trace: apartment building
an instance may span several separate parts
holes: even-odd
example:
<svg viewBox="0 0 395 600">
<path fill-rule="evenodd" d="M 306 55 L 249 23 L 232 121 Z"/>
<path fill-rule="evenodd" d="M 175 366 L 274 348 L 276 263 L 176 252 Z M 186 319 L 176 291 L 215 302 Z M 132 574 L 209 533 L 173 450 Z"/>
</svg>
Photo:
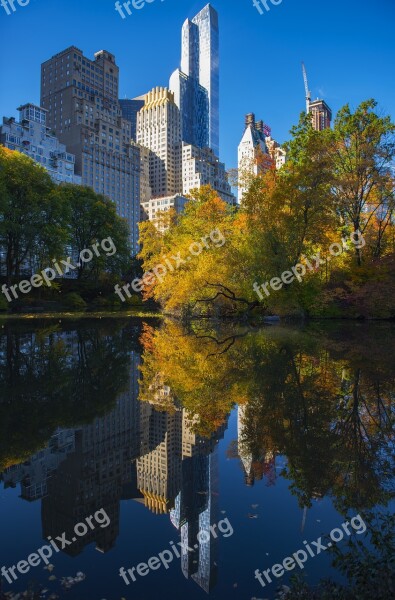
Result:
<svg viewBox="0 0 395 600">
<path fill-rule="evenodd" d="M 129 99 L 119 99 L 119 103 L 121 108 L 122 113 L 122 117 L 127 120 L 132 124 L 131 131 L 131 136 L 133 140 L 136 140 L 137 126 L 137 115 L 139 111 L 144 105 L 144 98 L 140 97 L 141 98 Z"/>
<path fill-rule="evenodd" d="M 332 116 L 332 112 L 328 105 L 327 105 L 325 101 L 318 99 L 309 103 L 309 108 L 312 118 L 313 128 L 318 131 L 322 131 L 331 127 Z"/>
<path fill-rule="evenodd" d="M 144 96 L 144 105 L 137 115 L 137 142 L 150 150 L 149 161 L 149 183 L 153 198 L 162 198 L 171 196 L 180 192 L 181 188 L 181 139 L 180 112 L 174 101 L 174 95 L 165 87 L 156 87 Z"/>
<path fill-rule="evenodd" d="M 81 176 L 82 184 L 91 187 L 98 193 L 105 195 L 115 203 L 118 215 L 126 219 L 129 227 L 133 254 L 138 251 L 138 223 L 140 212 L 140 202 L 141 160 L 139 146 L 131 144 L 132 134 L 132 123 L 123 117 L 118 99 L 119 91 L 119 70 L 113 54 L 104 50 L 95 53 L 93 61 L 88 58 L 76 46 L 71 46 L 44 62 L 41 67 L 41 105 L 47 112 L 48 125 L 76 158 L 76 173 Z"/>
<path fill-rule="evenodd" d="M 286 151 L 281 147 L 279 143 L 274 140 L 271 136 L 265 138 L 267 148 L 271 157 L 274 162 L 276 169 L 280 169 L 284 165 L 286 161 Z"/>
<path fill-rule="evenodd" d="M 204 148 L 209 146 L 218 157 L 219 155 L 219 35 L 218 12 L 208 3 L 192 20 L 187 19 L 184 23 L 182 29 L 181 54 L 181 68 L 176 70 L 171 76 L 169 87 L 175 94 L 175 100 L 181 112 L 182 141 Z"/>
<path fill-rule="evenodd" d="M 188 194 L 195 188 L 199 188 L 206 185 L 210 185 L 224 201 L 232 205 L 236 205 L 236 199 L 231 190 L 224 163 L 220 162 L 218 158 L 210 148 L 202 148 L 189 144 L 183 144 L 182 151 L 182 183 L 183 187 L 182 191 L 184 195 Z"/>
<path fill-rule="evenodd" d="M 175 194 L 175 195 L 163 198 L 152 198 L 147 201 L 142 203 L 141 208 L 141 221 L 146 220 L 155 221 L 159 231 L 164 229 L 160 222 L 159 215 L 163 212 L 173 209 L 179 214 L 183 212 L 185 205 L 188 201 L 188 198 L 179 194 Z"/>
<path fill-rule="evenodd" d="M 0 128 L 0 144 L 12 150 L 24 153 L 45 168 L 55 183 L 68 183 L 81 184 L 81 177 L 75 174 L 75 156 L 67 151 L 66 145 L 61 143 L 54 133 L 47 125 L 47 112 L 44 108 L 29 103 L 19 107 L 19 122 L 13 117 L 3 117 L 3 122 Z"/>
<path fill-rule="evenodd" d="M 244 195 L 248 190 L 250 184 L 253 178 L 268 171 L 272 168 L 281 168 L 285 162 L 286 158 L 285 150 L 271 137 L 271 129 L 261 121 L 256 121 L 254 113 L 248 113 L 245 118 L 245 126 L 243 135 L 238 148 L 238 161 L 239 181 L 238 200 L 241 204 Z"/>
</svg>

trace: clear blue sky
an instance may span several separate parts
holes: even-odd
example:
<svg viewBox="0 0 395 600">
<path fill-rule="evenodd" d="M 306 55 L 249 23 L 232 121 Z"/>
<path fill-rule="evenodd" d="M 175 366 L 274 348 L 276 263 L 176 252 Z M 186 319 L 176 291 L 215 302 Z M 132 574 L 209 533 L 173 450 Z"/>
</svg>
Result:
<svg viewBox="0 0 395 600">
<path fill-rule="evenodd" d="M 287 140 L 290 127 L 296 122 L 305 105 L 301 61 L 305 60 L 313 98 L 323 97 L 335 112 L 348 101 L 353 107 L 366 98 L 376 97 L 383 111 L 395 117 L 395 96 L 394 75 L 395 53 L 395 0 L 333 0 L 326 2 L 311 0 L 285 0 L 261 16 L 252 4 L 252 0 L 213 0 L 212 4 L 218 10 L 220 19 L 221 65 L 221 156 L 228 168 L 236 166 L 238 144 L 243 131 L 244 113 L 254 112 L 272 127 L 273 136 L 281 142 Z M 105 49 L 115 54 L 120 70 L 120 97 L 140 95 L 156 85 L 167 86 L 170 73 L 180 64 L 180 30 L 185 18 L 192 17 L 206 4 L 205 0 L 153 0 L 123 21 L 114 8 L 114 0 L 32 0 L 23 8 L 14 0 L 17 10 L 9 16 L 0 5 L 0 31 L 2 50 L 0 61 L 1 86 L 0 99 L 0 117 L 15 115 L 17 105 L 30 101 L 40 103 L 40 63 L 68 46 L 75 45 L 91 58 L 96 50 Z"/>
</svg>

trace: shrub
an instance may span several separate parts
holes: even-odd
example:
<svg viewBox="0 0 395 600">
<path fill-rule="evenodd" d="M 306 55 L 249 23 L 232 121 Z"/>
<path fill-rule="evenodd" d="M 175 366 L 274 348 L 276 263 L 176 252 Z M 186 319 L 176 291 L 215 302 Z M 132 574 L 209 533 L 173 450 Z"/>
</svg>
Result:
<svg viewBox="0 0 395 600">
<path fill-rule="evenodd" d="M 64 303 L 68 308 L 76 310 L 80 310 L 85 309 L 87 305 L 83 298 L 78 294 L 76 292 L 72 292 L 68 294 L 67 294 L 64 299 Z"/>
<path fill-rule="evenodd" d="M 9 306 L 7 301 L 3 294 L 1 292 L 0 297 L 0 311 L 4 311 L 8 310 Z"/>
<path fill-rule="evenodd" d="M 126 308 L 134 307 L 138 306 L 142 306 L 142 301 L 141 297 L 137 294 L 133 294 L 130 298 L 126 296 L 126 300 L 122 304 L 123 307 Z"/>
<path fill-rule="evenodd" d="M 110 303 L 108 299 L 102 296 L 98 296 L 93 300 L 92 305 L 96 307 L 104 308 L 110 306 L 111 303 Z"/>
</svg>

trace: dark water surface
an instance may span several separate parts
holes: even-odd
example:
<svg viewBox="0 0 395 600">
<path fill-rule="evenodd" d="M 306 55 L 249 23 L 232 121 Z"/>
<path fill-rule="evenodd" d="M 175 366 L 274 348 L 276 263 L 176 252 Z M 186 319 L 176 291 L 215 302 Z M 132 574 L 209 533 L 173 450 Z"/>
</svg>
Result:
<svg viewBox="0 0 395 600">
<path fill-rule="evenodd" d="M 305 327 L 230 328 L 219 332 L 195 323 L 189 332 L 172 322 L 106 319 L 75 321 L 5 321 L 0 324 L 0 564 L 7 569 L 1 578 L 0 598 L 33 598 L 83 600 L 228 599 L 274 598 L 277 590 L 298 571 L 314 586 L 323 578 L 348 583 L 340 568 L 331 566 L 337 551 L 341 565 L 352 564 L 353 543 L 363 540 L 367 547 L 369 529 L 387 512 L 392 512 L 395 384 L 395 326 L 390 324 L 315 323 Z M 262 587 L 253 573 L 271 568 L 322 536 L 322 541 L 336 527 L 344 539 L 287 572 Z M 46 544 L 47 564 L 33 555 Z M 360 513 L 361 519 L 354 519 L 350 537 L 342 525 Z M 128 586 L 120 575 L 121 566 L 132 571 Z M 48 544 L 57 539 L 65 548 L 58 552 Z M 8 569 L 19 564 L 24 574 L 15 569 L 16 581 Z"/>
</svg>

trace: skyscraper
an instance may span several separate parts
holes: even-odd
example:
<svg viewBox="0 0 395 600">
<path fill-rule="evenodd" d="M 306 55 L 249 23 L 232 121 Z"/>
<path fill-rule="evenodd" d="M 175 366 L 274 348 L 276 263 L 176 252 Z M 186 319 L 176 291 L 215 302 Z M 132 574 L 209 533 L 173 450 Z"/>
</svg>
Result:
<svg viewBox="0 0 395 600">
<path fill-rule="evenodd" d="M 140 196 L 141 158 L 138 146 L 131 144 L 131 122 L 122 118 L 121 108 L 118 101 L 119 71 L 114 55 L 104 49 L 95 53 L 94 60 L 89 60 L 76 46 L 71 46 L 44 62 L 41 67 L 41 106 L 47 110 L 47 125 L 55 131 L 58 138 L 76 158 L 76 173 L 82 176 L 82 184 L 91 187 L 98 193 L 105 195 L 115 203 L 118 215 L 126 219 L 130 230 L 130 239 L 134 253 L 138 252 L 138 224 L 140 213 Z"/>
<path fill-rule="evenodd" d="M 180 192 L 182 186 L 181 179 L 181 138 L 179 109 L 175 103 L 173 93 L 166 88 L 156 87 L 144 96 L 144 105 L 137 115 L 137 142 L 150 150 L 149 157 L 149 168 L 150 186 L 153 198 L 162 198 L 171 196 Z"/>
<path fill-rule="evenodd" d="M 201 148 L 209 147 L 209 102 L 207 90 L 200 85 L 197 79 L 188 76 L 178 69 L 171 75 L 169 86 L 174 94 L 174 99 L 176 104 L 180 110 L 182 137 L 183 141 Z"/>
<path fill-rule="evenodd" d="M 141 96 L 141 98 L 127 99 L 120 99 L 119 102 L 121 109 L 122 113 L 122 117 L 127 120 L 132 124 L 131 131 L 132 140 L 136 141 L 137 121 L 137 114 L 140 109 L 144 106 L 144 100 Z"/>
<path fill-rule="evenodd" d="M 313 128 L 318 131 L 330 128 L 331 124 L 332 116 L 332 112 L 331 110 L 324 100 L 317 99 L 316 101 L 310 102 L 309 107 L 312 118 Z"/>
<path fill-rule="evenodd" d="M 133 486 L 133 475 L 131 464 L 139 454 L 140 439 L 139 426 L 138 378 L 139 354 L 131 351 L 129 359 L 129 377 L 123 393 L 119 394 L 112 410 L 94 420 L 75 429 L 75 439 L 73 448 L 52 474 L 47 484 L 48 492 L 42 502 L 42 524 L 44 537 L 53 536 L 60 531 L 67 532 L 68 539 L 71 539 L 74 525 L 80 519 L 102 508 L 110 518 L 110 525 L 105 528 L 96 528 L 79 538 L 63 551 L 75 557 L 90 543 L 95 542 L 97 551 L 106 552 L 113 547 L 119 534 L 120 512 L 120 502 Z"/>
<path fill-rule="evenodd" d="M 214 8 L 208 3 L 192 20 L 186 19 L 182 29 L 182 46 L 181 67 L 172 74 L 170 81 L 170 88 L 175 94 L 175 100 L 180 109 L 182 117 L 182 137 L 185 142 L 201 147 L 209 146 L 218 157 L 219 153 L 219 38 L 218 15 Z"/>
<path fill-rule="evenodd" d="M 261 121 L 255 121 L 255 113 L 248 113 L 245 118 L 245 126 L 243 136 L 238 148 L 239 191 L 237 196 L 240 204 L 243 197 L 248 190 L 253 178 L 265 173 L 274 167 L 278 169 L 284 165 L 286 158 L 286 152 L 271 136 L 271 129 Z"/>
<path fill-rule="evenodd" d="M 264 125 L 262 121 L 256 122 L 254 113 L 248 113 L 245 118 L 245 127 L 243 136 L 238 148 L 239 189 L 238 195 L 240 203 L 249 186 L 250 176 L 253 177 L 270 169 L 273 164 L 265 139 Z"/>
</svg>

